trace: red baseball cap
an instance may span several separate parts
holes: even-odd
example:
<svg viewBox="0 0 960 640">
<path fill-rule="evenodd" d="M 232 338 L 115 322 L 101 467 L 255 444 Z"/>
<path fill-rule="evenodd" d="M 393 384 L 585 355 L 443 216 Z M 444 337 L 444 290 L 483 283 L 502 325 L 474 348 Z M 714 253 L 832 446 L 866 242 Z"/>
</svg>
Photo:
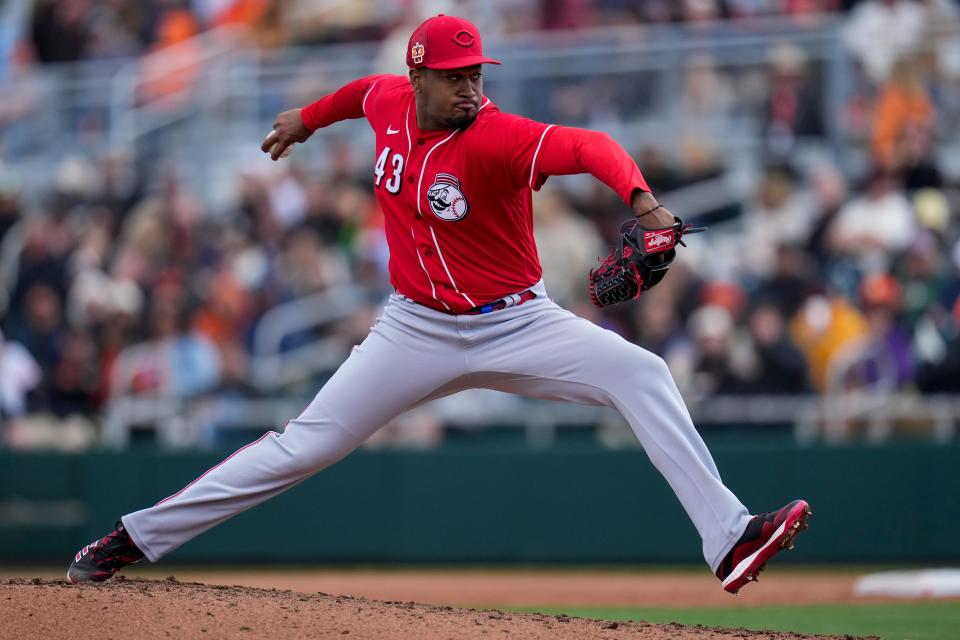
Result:
<svg viewBox="0 0 960 640">
<path fill-rule="evenodd" d="M 492 64 L 502 64 L 497 60 L 483 56 L 480 33 L 474 24 L 462 18 L 440 14 L 426 20 L 416 28 L 410 38 L 407 49 L 406 60 L 408 67 L 414 68 L 453 69 L 487 63 Z"/>
</svg>

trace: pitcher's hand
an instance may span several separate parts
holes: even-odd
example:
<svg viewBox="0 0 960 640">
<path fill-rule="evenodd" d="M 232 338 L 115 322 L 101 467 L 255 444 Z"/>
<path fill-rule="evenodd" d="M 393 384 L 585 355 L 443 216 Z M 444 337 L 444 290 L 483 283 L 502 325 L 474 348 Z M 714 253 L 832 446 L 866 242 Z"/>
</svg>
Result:
<svg viewBox="0 0 960 640">
<path fill-rule="evenodd" d="M 301 109 L 297 108 L 280 113 L 274 122 L 273 129 L 266 137 L 261 146 L 262 151 L 269 154 L 274 161 L 287 156 L 292 152 L 293 143 L 304 142 L 314 133 L 302 124 Z"/>
</svg>

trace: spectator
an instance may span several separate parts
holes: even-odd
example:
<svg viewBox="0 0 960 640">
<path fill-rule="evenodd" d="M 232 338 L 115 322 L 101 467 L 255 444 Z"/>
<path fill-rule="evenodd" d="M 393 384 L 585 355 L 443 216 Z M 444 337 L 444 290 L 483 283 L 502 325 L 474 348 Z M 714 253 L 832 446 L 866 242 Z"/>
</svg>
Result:
<svg viewBox="0 0 960 640">
<path fill-rule="evenodd" d="M 889 273 L 877 273 L 868 276 L 862 280 L 860 290 L 862 304 L 875 349 L 889 359 L 896 387 L 900 387 L 912 379 L 914 371 L 914 360 L 911 350 L 909 334 L 901 324 L 900 318 L 901 298 L 900 286 Z M 871 377 L 878 375 L 872 372 Z"/>
<path fill-rule="evenodd" d="M 24 222 L 21 237 L 22 246 L 17 262 L 16 277 L 10 302 L 11 315 L 8 320 L 16 323 L 20 321 L 20 315 L 27 292 L 35 285 L 43 285 L 53 290 L 58 297 L 64 295 L 67 278 L 67 254 L 71 248 L 68 243 L 72 240 L 67 236 L 62 224 L 52 220 L 48 216 L 40 214 L 29 217 Z"/>
<path fill-rule="evenodd" d="M 283 299 L 291 299 L 319 292 L 333 285 L 346 282 L 348 274 L 348 267 L 342 254 L 337 250 L 324 247 L 318 235 L 312 231 L 303 229 L 287 236 L 285 247 L 275 263 L 275 276 L 280 285 Z"/>
<path fill-rule="evenodd" d="M 950 266 L 951 248 L 959 259 L 956 165 L 950 152 L 958 102 L 956 65 L 942 53 L 955 44 L 947 37 L 902 44 L 917 11 L 956 17 L 949 2 L 866 1 L 851 19 L 848 37 L 902 10 L 907 18 L 892 31 L 876 31 L 865 66 L 880 83 L 864 90 L 862 129 L 839 125 L 870 157 L 848 148 L 836 161 L 809 165 L 799 139 L 824 140 L 819 73 L 832 74 L 792 44 L 777 45 L 749 71 L 710 49 L 684 56 L 689 65 L 673 78 L 683 93 L 672 103 L 658 73 L 611 73 L 585 85 L 558 68 L 524 90 L 565 122 L 615 127 L 649 141 L 673 118 L 693 125 L 663 134 L 674 146 L 649 146 L 638 162 L 657 194 L 693 185 L 731 184 L 732 205 L 704 187 L 675 197 L 704 196 L 693 223 L 711 226 L 711 233 L 692 238 L 665 281 L 634 304 L 589 311 L 589 318 L 664 356 L 681 386 L 696 393 L 791 393 L 823 389 L 830 365 L 847 346 L 877 337 L 897 360 L 896 379 L 905 387 L 914 368 L 921 391 L 955 391 L 959 357 L 955 307 L 960 287 L 960 266 Z M 355 316 L 322 330 L 349 349 L 370 323 L 377 305 L 390 290 L 382 216 L 369 195 L 369 151 L 349 138 L 330 140 L 320 155 L 301 152 L 277 174 L 238 176 L 236 203 L 219 208 L 223 187 L 214 182 L 204 200 L 187 188 L 202 176 L 179 177 L 166 168 L 189 166 L 147 143 L 89 161 L 67 151 L 101 142 L 95 137 L 63 136 L 64 161 L 50 169 L 55 185 L 44 184 L 34 132 L 36 102 L 45 90 L 23 45 L 0 73 L 2 157 L 28 180 L 0 170 L 0 284 L 6 304 L 2 327 L 39 372 L 34 391 L 15 394 L 62 414 L 102 410 L 118 354 L 140 352 L 133 388 L 141 393 L 257 395 L 249 359 L 252 327 L 272 306 L 348 282 L 363 289 L 365 304 Z M 383 9 L 364 1 L 329 19 L 309 3 L 267 3 L 257 0 L 143 3 L 40 0 L 28 38 L 43 61 L 126 55 L 154 42 L 154 49 L 186 41 L 219 23 L 267 25 L 259 43 L 379 37 L 425 2 Z M 558 301 L 586 312 L 584 275 L 606 251 L 626 213 L 610 191 L 563 179 L 564 192 L 538 192 L 536 232 L 548 288 Z M 749 33 L 764 15 L 799 15 L 840 2 L 743 0 L 675 2 L 570 2 L 555 26 L 691 21 L 700 33 Z M 547 3 L 469 3 L 506 33 L 534 29 Z M 311 76 L 292 90 L 320 94 L 337 78 L 307 55 L 297 64 Z M 916 43 L 937 48 L 937 64 L 917 73 Z M 861 160 L 877 165 L 863 186 L 847 187 Z M 286 100 L 284 88 L 265 83 L 267 101 Z M 551 35 L 591 43 L 598 31 Z M 634 29 L 614 29 L 601 36 L 636 39 Z M 289 337 L 284 348 L 317 338 L 312 334 Z M 60 433 L 57 417 L 45 417 L 54 440 Z M 200 68 L 173 92 L 189 92 Z M 13 373 L 5 380 L 19 389 L 27 386 Z M 856 372 L 877 377 L 876 362 Z M 736 17 L 736 24 L 718 24 L 714 17 Z M 224 177 L 235 161 L 229 156 L 222 164 Z M 66 92 L 62 108 L 76 108 Z M 881 51 L 884 38 L 900 43 Z"/>
<path fill-rule="evenodd" d="M 952 321 L 950 328 L 941 352 L 937 357 L 920 365 L 916 378 L 917 387 L 924 393 L 960 393 L 960 298 L 958 298 L 953 308 Z"/>
<path fill-rule="evenodd" d="M 19 188 L 10 174 L 6 172 L 2 164 L 0 164 L 0 244 L 2 244 L 7 234 L 17 223 L 21 213 L 21 196 Z"/>
<path fill-rule="evenodd" d="M 926 18 L 925 10 L 921 3 L 911 0 L 864 0 L 855 7 L 845 28 L 844 37 L 846 43 L 865 71 L 868 78 L 877 86 L 882 85 L 888 77 L 896 61 L 902 57 L 915 53 L 922 39 Z"/>
<path fill-rule="evenodd" d="M 685 323 L 678 313 L 676 304 L 670 295 L 650 292 L 639 300 L 634 311 L 635 323 L 635 343 L 663 358 L 680 387 L 690 387 L 692 378 L 695 356 L 695 349 Z"/>
<path fill-rule="evenodd" d="M 751 247 L 751 251 L 744 254 L 744 269 L 749 273 L 762 277 L 773 273 L 777 253 L 783 245 L 801 246 L 806 243 L 811 234 L 815 220 L 815 202 L 810 192 L 798 188 L 792 172 L 786 166 L 770 166 L 761 180 L 755 198 L 743 216 L 744 232 L 743 240 Z"/>
<path fill-rule="evenodd" d="M 815 389 L 822 391 L 827 387 L 829 370 L 835 358 L 846 348 L 865 338 L 868 334 L 869 327 L 865 318 L 848 300 L 838 296 L 813 295 L 806 300 L 800 312 L 792 320 L 790 326 L 791 337 L 805 355 Z"/>
<path fill-rule="evenodd" d="M 731 118 L 735 97 L 732 80 L 718 69 L 716 61 L 706 54 L 694 53 L 687 61 L 684 69 L 682 90 L 677 115 L 690 136 L 695 131 L 701 132 L 704 136 L 719 135 L 732 126 Z"/>
<path fill-rule="evenodd" d="M 581 308 L 590 304 L 588 290 L 584 283 L 584 274 L 594 267 L 598 257 L 607 250 L 595 227 L 572 209 L 555 190 L 545 189 L 537 193 L 534 201 L 535 237 L 543 268 L 543 278 L 552 298 L 560 305 L 572 309 Z"/>
<path fill-rule="evenodd" d="M 31 26 L 32 43 L 37 60 L 43 63 L 60 63 L 80 60 L 86 53 L 90 38 L 90 27 L 89 23 L 91 4 L 90 0 L 43 0 L 36 4 Z"/>
<path fill-rule="evenodd" d="M 174 299 L 155 299 L 148 315 L 150 322 L 151 338 L 137 349 L 128 353 L 127 360 L 121 363 L 117 379 L 123 386 L 112 389 L 113 394 L 131 392 L 141 394 L 180 397 L 191 397 L 213 389 L 220 380 L 221 365 L 215 345 L 202 334 L 188 332 L 186 313 Z"/>
<path fill-rule="evenodd" d="M 0 331 L 0 415 L 7 420 L 23 415 L 27 409 L 28 396 L 40 383 L 42 379 L 42 371 L 39 365 L 27 349 L 18 342 L 7 340 Z"/>
<path fill-rule="evenodd" d="M 929 147 L 928 141 L 934 126 L 934 110 L 932 102 L 923 86 L 914 61 L 908 57 L 895 62 L 889 78 L 882 87 L 875 111 L 871 144 L 875 165 L 889 171 L 901 170 L 909 164 L 914 165 L 924 160 Z"/>
<path fill-rule="evenodd" d="M 905 327 L 913 331 L 924 316 L 937 307 L 944 311 L 938 297 L 945 287 L 947 280 L 946 261 L 940 239 L 929 230 L 918 235 L 907 251 L 903 261 L 899 263 L 896 281 L 902 292 L 901 297 L 902 313 Z"/>
<path fill-rule="evenodd" d="M 812 230 L 805 247 L 810 256 L 819 263 L 826 263 L 832 254 L 828 242 L 828 232 L 835 220 L 836 214 L 849 198 L 847 182 L 845 177 L 836 166 L 829 162 L 822 162 L 817 164 L 811 169 L 808 179 L 814 202 L 815 217 Z"/>
<path fill-rule="evenodd" d="M 308 200 L 304 176 L 295 169 L 291 169 L 272 181 L 269 190 L 270 209 L 279 228 L 285 231 L 302 222 L 307 212 Z"/>
<path fill-rule="evenodd" d="M 100 3 L 95 9 L 90 12 L 89 23 L 89 38 L 85 53 L 85 58 L 94 59 L 128 58 L 140 54 L 141 44 L 137 39 L 135 32 L 131 31 L 119 8 L 111 3 Z"/>
<path fill-rule="evenodd" d="M 60 357 L 48 374 L 42 391 L 43 397 L 40 402 L 43 410 L 61 418 L 65 418 L 72 415 L 85 416 L 92 414 L 95 409 L 95 397 L 99 381 L 97 355 L 97 348 L 89 333 L 75 330 L 69 330 L 64 333 Z"/>
<path fill-rule="evenodd" d="M 863 272 L 889 268 L 893 255 L 906 249 L 912 241 L 917 228 L 914 212 L 893 174 L 881 168 L 876 168 L 869 176 L 864 194 L 855 197 L 839 210 L 829 232 L 829 244 L 834 255 L 851 258 Z"/>
<path fill-rule="evenodd" d="M 49 286 L 38 283 L 28 288 L 23 298 L 23 313 L 22 320 L 11 332 L 11 337 L 25 346 L 44 371 L 49 371 L 59 362 L 63 352 L 65 335 L 61 301 L 56 291 Z"/>
<path fill-rule="evenodd" d="M 750 393 L 797 394 L 805 394 L 812 391 L 807 362 L 787 331 L 785 318 L 775 304 L 760 300 L 749 313 L 749 328 L 756 360 L 753 374 L 744 386 L 744 390 Z"/>
<path fill-rule="evenodd" d="M 769 89 L 762 117 L 765 142 L 768 154 L 776 160 L 787 161 L 800 140 L 822 137 L 825 133 L 822 115 L 822 99 L 810 77 L 805 52 L 796 45 L 780 43 L 769 54 Z"/>
<path fill-rule="evenodd" d="M 799 245 L 780 245 L 775 248 L 775 260 L 772 272 L 756 286 L 752 297 L 764 300 L 775 306 L 785 318 L 792 318 L 798 313 L 809 293 L 815 288 L 817 281 L 810 257 Z"/>
<path fill-rule="evenodd" d="M 689 330 L 695 341 L 697 356 L 693 369 L 692 391 L 701 397 L 719 394 L 739 393 L 743 391 L 746 373 L 741 351 L 738 352 L 733 315 L 725 308 L 718 305 L 704 305 L 693 313 L 688 322 Z"/>
<path fill-rule="evenodd" d="M 188 95 L 198 78 L 200 72 L 199 59 L 201 52 L 194 38 L 199 33 L 199 27 L 193 14 L 187 9 L 174 8 L 166 11 L 160 18 L 156 40 L 147 53 L 152 54 L 142 59 L 140 97 L 145 102 L 152 105 L 157 105 L 166 110 L 179 108 L 185 105 Z"/>
</svg>

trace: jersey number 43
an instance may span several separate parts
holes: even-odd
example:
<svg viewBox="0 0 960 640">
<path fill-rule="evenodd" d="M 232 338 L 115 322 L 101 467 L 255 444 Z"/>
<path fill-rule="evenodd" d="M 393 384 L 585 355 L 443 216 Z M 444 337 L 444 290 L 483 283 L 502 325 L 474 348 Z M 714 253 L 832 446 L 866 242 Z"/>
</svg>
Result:
<svg viewBox="0 0 960 640">
<path fill-rule="evenodd" d="M 404 161 L 403 155 L 395 153 L 390 157 L 391 147 L 384 147 L 378 158 L 374 169 L 375 177 L 375 186 L 379 187 L 388 170 L 391 174 L 384 184 L 387 191 L 392 194 L 397 194 L 401 187 L 402 181 L 401 179 Z M 388 156 L 390 162 L 391 168 L 387 168 Z"/>
</svg>

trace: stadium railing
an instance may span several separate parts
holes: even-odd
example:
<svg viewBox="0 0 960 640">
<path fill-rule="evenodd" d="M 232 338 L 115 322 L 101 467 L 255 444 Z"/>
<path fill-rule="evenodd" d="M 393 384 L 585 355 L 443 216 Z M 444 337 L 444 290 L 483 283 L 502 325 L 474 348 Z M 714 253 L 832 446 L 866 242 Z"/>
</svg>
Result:
<svg viewBox="0 0 960 640">
<path fill-rule="evenodd" d="M 373 72 L 402 72 L 402 65 L 387 70 L 374 67 L 381 44 L 365 43 L 259 50 L 247 44 L 242 33 L 233 28 L 213 30 L 175 48 L 131 60 L 48 65 L 22 80 L 19 90 L 34 94 L 37 106 L 13 126 L 29 131 L 28 144 L 8 148 L 32 192 L 48 188 L 45 177 L 64 155 L 73 152 L 95 155 L 110 150 L 127 152 L 138 158 L 166 157 L 182 168 L 211 206 L 221 207 L 228 203 L 235 175 L 259 158 L 258 146 L 278 111 L 313 99 L 356 77 Z M 840 39 L 842 20 L 832 15 L 803 27 L 790 20 L 773 18 L 752 23 L 750 28 L 719 22 L 703 30 L 681 25 L 666 25 L 528 33 L 490 39 L 487 47 L 506 64 L 488 74 L 486 91 L 503 108 L 548 121 L 564 117 L 551 102 L 553 89 L 585 89 L 595 111 L 600 96 L 609 95 L 606 113 L 581 114 L 592 127 L 609 129 L 628 147 L 637 149 L 698 130 L 698 139 L 720 149 L 729 158 L 755 159 L 760 148 L 761 125 L 751 105 L 735 103 L 730 113 L 701 118 L 682 109 L 684 75 L 692 63 L 712 65 L 741 99 L 728 74 L 763 74 L 769 67 L 769 54 L 777 45 L 790 44 L 805 56 L 825 113 L 839 113 L 854 87 L 854 66 Z M 197 67 L 191 81 L 166 95 L 151 99 L 143 94 L 144 85 L 187 69 Z M 826 143 L 838 156 L 846 154 L 846 133 L 837 119 L 827 119 Z M 326 140 L 318 140 L 297 153 L 311 162 L 322 166 Z M 338 138 L 360 139 L 358 149 L 370 144 L 365 136 L 352 136 L 366 125 L 348 122 L 333 133 Z"/>
</svg>

